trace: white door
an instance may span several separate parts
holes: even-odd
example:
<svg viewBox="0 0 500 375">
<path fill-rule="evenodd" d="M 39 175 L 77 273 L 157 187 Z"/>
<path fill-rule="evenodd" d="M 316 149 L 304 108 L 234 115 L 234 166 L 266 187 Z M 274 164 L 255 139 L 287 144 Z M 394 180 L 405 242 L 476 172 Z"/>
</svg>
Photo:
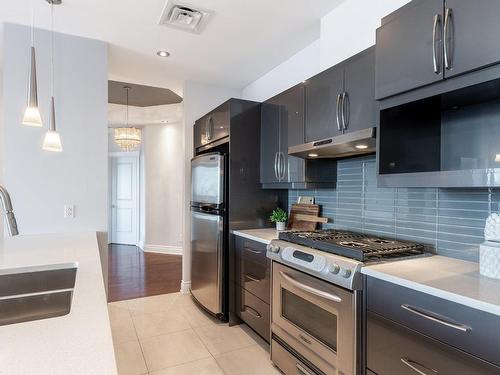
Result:
<svg viewBox="0 0 500 375">
<path fill-rule="evenodd" d="M 138 206 L 139 198 L 138 185 L 139 187 L 138 159 L 136 155 L 130 156 L 122 156 L 112 157 L 111 162 L 111 216 L 112 214 L 111 242 L 119 244 L 137 245 L 138 241 L 138 217 L 139 213 Z"/>
</svg>

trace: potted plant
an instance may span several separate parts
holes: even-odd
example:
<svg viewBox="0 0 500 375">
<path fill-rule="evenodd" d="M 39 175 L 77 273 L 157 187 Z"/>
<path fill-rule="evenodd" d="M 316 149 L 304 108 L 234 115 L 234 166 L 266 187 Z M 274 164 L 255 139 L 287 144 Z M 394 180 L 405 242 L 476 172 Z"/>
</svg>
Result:
<svg viewBox="0 0 500 375">
<path fill-rule="evenodd" d="M 275 208 L 277 209 L 273 210 L 272 214 L 270 217 L 271 222 L 277 223 L 276 224 L 276 230 L 279 231 L 283 231 L 286 229 L 285 226 L 287 218 L 287 212 L 280 208 Z"/>
</svg>

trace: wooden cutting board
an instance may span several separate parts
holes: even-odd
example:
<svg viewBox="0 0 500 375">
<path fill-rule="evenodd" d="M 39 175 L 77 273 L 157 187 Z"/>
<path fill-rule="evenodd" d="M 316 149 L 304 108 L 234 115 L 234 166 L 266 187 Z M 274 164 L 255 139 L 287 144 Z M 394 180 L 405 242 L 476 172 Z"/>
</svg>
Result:
<svg viewBox="0 0 500 375">
<path fill-rule="evenodd" d="M 319 216 L 320 206 L 315 204 L 292 204 L 288 225 L 289 230 L 311 231 L 316 229 L 317 223 L 318 222 L 306 220 L 301 220 L 297 218 L 297 215 L 303 215 L 317 217 Z"/>
</svg>

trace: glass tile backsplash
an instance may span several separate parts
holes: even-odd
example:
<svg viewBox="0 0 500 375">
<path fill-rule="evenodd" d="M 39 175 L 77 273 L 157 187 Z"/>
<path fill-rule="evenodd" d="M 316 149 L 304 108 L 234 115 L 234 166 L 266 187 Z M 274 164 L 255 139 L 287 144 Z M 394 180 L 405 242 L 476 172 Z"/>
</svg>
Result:
<svg viewBox="0 0 500 375">
<path fill-rule="evenodd" d="M 289 204 L 295 203 L 300 195 L 315 197 L 315 203 L 322 206 L 322 216 L 329 218 L 329 224 L 323 224 L 323 228 L 345 229 L 401 239 L 405 239 L 426 244 L 438 254 L 477 262 L 479 257 L 479 244 L 484 241 L 483 233 L 485 220 L 492 211 L 498 212 L 500 202 L 500 190 L 476 189 L 397 188 L 378 188 L 376 180 L 376 162 L 374 156 L 342 160 L 338 162 L 338 180 L 336 189 L 289 190 Z"/>
</svg>

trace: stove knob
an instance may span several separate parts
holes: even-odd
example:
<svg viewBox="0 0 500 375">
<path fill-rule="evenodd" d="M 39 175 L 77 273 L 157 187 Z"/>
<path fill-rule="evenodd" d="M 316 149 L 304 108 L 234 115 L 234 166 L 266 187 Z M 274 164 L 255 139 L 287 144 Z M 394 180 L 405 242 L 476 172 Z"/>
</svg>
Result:
<svg viewBox="0 0 500 375">
<path fill-rule="evenodd" d="M 278 253 L 280 249 L 280 247 L 278 245 L 268 244 L 266 248 L 267 248 L 268 251 L 274 253 Z"/>
<path fill-rule="evenodd" d="M 340 270 L 340 266 L 339 265 L 334 263 L 334 264 L 331 265 L 329 269 L 330 273 L 334 274 L 338 274 Z"/>
<path fill-rule="evenodd" d="M 347 268 L 342 268 L 340 273 L 342 277 L 347 278 L 349 278 L 351 274 L 351 270 Z"/>
</svg>

